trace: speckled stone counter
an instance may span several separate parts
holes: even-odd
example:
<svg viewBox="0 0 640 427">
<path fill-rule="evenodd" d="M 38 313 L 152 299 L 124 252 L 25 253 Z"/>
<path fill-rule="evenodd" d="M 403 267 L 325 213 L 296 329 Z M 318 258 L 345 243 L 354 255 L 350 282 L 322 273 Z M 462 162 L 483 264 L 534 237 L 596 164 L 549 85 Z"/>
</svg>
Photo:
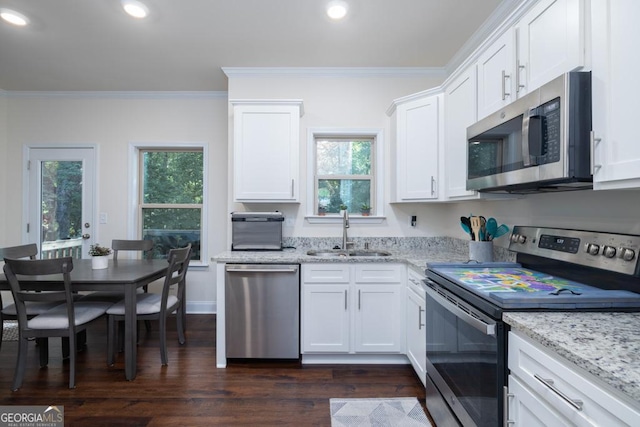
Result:
<svg viewBox="0 0 640 427">
<path fill-rule="evenodd" d="M 404 238 L 388 237 L 384 238 L 353 238 L 354 248 L 363 249 L 365 241 L 371 250 L 382 250 L 390 252 L 391 256 L 375 257 L 362 256 L 354 257 L 334 257 L 312 256 L 306 255 L 309 249 L 322 250 L 330 249 L 341 243 L 338 238 L 286 238 L 284 244 L 291 247 L 280 251 L 227 251 L 216 255 L 211 261 L 222 263 L 332 263 L 341 262 L 360 263 L 383 262 L 405 263 L 418 273 L 423 274 L 427 263 L 442 262 L 464 262 L 468 260 L 468 240 L 445 237 Z M 495 258 L 502 261 L 513 260 L 514 256 L 506 249 L 495 246 L 494 251 Z"/>
<path fill-rule="evenodd" d="M 640 405 L 640 313 L 590 313 L 568 312 L 538 313 L 511 312 L 503 314 L 503 320 L 511 326 L 513 330 L 518 330 L 549 349 L 592 374 L 601 380 L 624 393 Z"/>
</svg>

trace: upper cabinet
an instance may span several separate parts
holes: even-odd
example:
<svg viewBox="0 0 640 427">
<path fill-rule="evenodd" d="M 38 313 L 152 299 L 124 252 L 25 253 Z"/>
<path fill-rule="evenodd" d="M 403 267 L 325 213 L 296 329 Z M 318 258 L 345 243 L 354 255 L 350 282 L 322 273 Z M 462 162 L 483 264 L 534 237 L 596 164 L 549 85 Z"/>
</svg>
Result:
<svg viewBox="0 0 640 427">
<path fill-rule="evenodd" d="M 539 0 L 531 9 L 527 11 L 517 23 L 506 31 L 478 56 L 477 64 L 478 72 L 478 119 L 483 118 L 563 73 L 584 66 L 584 0 Z"/>
<path fill-rule="evenodd" d="M 482 118 L 504 106 L 516 99 L 512 89 L 513 72 L 514 64 L 514 34 L 512 30 L 508 30 L 501 36 L 486 50 L 480 55 L 477 62 L 478 78 L 478 118 Z"/>
<path fill-rule="evenodd" d="M 583 0 L 540 0 L 533 8 L 526 13 L 516 26 L 517 54 L 514 70 L 513 87 L 518 98 L 530 90 L 537 88 L 552 80 L 563 73 L 584 66 L 584 11 Z"/>
<path fill-rule="evenodd" d="M 233 152 L 234 182 L 233 193 L 235 202 L 299 202 L 299 157 L 300 119 L 302 112 L 302 100 L 230 100 L 233 107 Z"/>
<path fill-rule="evenodd" d="M 451 199 L 476 197 L 477 192 L 466 190 L 467 137 L 466 132 L 467 127 L 475 123 L 477 118 L 476 89 L 476 66 L 471 66 L 445 87 L 445 142 L 443 146 L 445 159 L 445 169 L 446 197 Z"/>
<path fill-rule="evenodd" d="M 440 184 L 439 173 L 439 150 L 441 127 L 441 120 L 440 107 L 442 95 L 435 95 L 423 94 L 405 99 L 396 100 L 389 113 L 392 119 L 392 201 L 398 202 L 429 201 L 438 199 L 438 189 Z"/>
<path fill-rule="evenodd" d="M 592 30 L 592 79 L 593 101 L 593 132 L 595 137 L 594 168 L 594 189 L 636 188 L 640 187 L 640 146 L 637 142 L 636 111 L 640 89 L 637 71 L 640 67 L 640 58 L 633 53 L 640 38 L 640 26 L 637 21 L 640 11 L 640 3 L 636 0 L 601 0 L 591 2 Z"/>
</svg>

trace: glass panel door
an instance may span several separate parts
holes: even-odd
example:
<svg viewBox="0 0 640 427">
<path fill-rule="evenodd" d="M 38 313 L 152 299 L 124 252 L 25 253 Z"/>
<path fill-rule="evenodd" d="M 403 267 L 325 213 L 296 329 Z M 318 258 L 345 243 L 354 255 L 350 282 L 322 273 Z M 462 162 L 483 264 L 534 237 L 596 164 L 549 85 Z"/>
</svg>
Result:
<svg viewBox="0 0 640 427">
<path fill-rule="evenodd" d="M 93 148 L 30 148 L 29 153 L 29 218 L 28 231 L 29 241 L 38 244 L 40 258 L 54 258 L 64 256 L 79 258 L 88 257 L 89 246 L 93 241 L 92 226 L 94 222 L 93 203 L 95 163 Z"/>
</svg>

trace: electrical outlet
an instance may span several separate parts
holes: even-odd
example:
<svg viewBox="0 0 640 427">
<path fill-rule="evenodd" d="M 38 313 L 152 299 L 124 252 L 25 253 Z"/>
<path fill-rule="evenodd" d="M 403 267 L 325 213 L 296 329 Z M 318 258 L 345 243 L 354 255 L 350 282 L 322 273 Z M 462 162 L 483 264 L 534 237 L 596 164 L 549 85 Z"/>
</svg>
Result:
<svg viewBox="0 0 640 427">
<path fill-rule="evenodd" d="M 285 226 L 289 227 L 293 227 L 295 223 L 294 218 L 290 217 L 285 217 L 284 224 Z"/>
<path fill-rule="evenodd" d="M 410 223 L 411 227 L 416 227 L 417 221 L 417 217 L 416 215 L 412 215 L 410 219 Z"/>
</svg>

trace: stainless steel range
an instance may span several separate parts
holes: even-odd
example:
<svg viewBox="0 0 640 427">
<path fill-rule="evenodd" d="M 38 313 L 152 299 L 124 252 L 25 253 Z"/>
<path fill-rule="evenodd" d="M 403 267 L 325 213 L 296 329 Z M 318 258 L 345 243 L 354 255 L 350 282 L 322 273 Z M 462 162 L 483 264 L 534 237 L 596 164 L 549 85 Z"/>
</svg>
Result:
<svg viewBox="0 0 640 427">
<path fill-rule="evenodd" d="M 503 311 L 640 311 L 640 236 L 550 228 L 515 226 L 510 239 L 509 249 L 517 252 L 516 263 L 479 263 L 427 264 L 425 284 L 427 323 L 427 406 L 438 426 L 503 426 L 503 395 L 507 377 L 507 326 L 501 320 Z"/>
</svg>

